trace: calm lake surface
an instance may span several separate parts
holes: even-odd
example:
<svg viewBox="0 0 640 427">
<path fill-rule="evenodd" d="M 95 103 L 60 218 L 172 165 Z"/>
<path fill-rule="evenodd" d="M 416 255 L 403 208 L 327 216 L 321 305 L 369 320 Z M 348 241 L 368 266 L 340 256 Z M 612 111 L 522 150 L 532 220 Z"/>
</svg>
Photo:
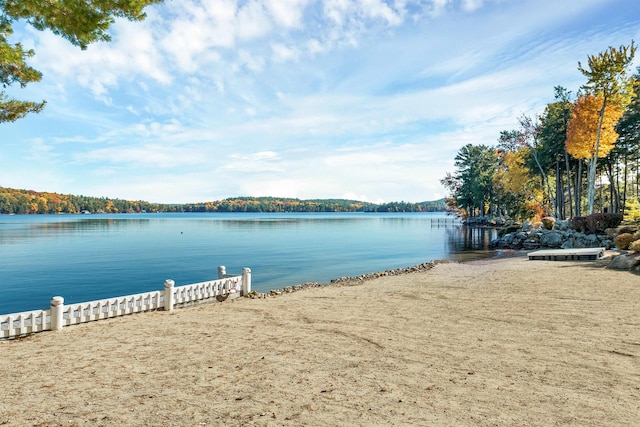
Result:
<svg viewBox="0 0 640 427">
<path fill-rule="evenodd" d="M 240 274 L 243 267 L 251 267 L 253 288 L 262 292 L 306 282 L 328 283 L 331 279 L 410 266 L 433 260 L 476 258 L 495 254 L 485 249 L 495 235 L 492 230 L 465 228 L 442 213 L 327 213 L 299 214 L 190 213 L 184 214 L 46 215 L 0 215 L 0 314 L 47 308 L 53 296 L 62 295 L 68 304 L 162 289 L 165 278 L 175 280 L 176 286 L 216 279 L 218 266 L 225 265 L 229 274 Z"/>
</svg>

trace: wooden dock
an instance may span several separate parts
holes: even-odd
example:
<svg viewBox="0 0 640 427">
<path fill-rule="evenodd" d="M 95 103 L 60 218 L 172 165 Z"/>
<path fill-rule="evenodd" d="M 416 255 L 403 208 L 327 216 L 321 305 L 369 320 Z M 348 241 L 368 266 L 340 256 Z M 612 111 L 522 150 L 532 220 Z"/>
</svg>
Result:
<svg viewBox="0 0 640 427">
<path fill-rule="evenodd" d="M 529 260 L 547 260 L 554 261 L 577 260 L 596 260 L 600 258 L 604 255 L 605 248 L 601 247 L 597 248 L 561 249 L 538 250 L 528 253 Z"/>
</svg>

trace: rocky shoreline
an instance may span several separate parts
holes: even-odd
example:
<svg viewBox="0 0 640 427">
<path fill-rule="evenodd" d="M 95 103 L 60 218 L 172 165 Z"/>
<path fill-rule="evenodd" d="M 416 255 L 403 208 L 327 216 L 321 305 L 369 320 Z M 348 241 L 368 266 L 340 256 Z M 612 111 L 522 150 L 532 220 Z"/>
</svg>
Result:
<svg viewBox="0 0 640 427">
<path fill-rule="evenodd" d="M 634 225 L 629 225 L 613 228 L 608 228 L 599 232 L 589 233 L 572 229 L 570 221 L 564 220 L 553 220 L 546 224 L 542 222 L 526 222 L 520 227 L 503 227 L 500 237 L 490 242 L 489 249 L 528 250 L 553 249 L 604 248 L 610 252 L 603 261 L 608 269 L 629 271 L 636 274 L 640 274 L 640 253 L 616 248 L 616 237 L 623 233 L 638 233 L 638 227 Z"/>
<path fill-rule="evenodd" d="M 450 262 L 448 261 L 432 261 L 408 267 L 387 270 L 379 272 L 369 273 L 357 276 L 346 276 L 334 279 L 327 284 L 316 282 L 306 282 L 301 284 L 290 286 L 280 289 L 273 289 L 265 293 L 254 290 L 246 297 L 254 299 L 266 298 L 295 292 L 311 288 L 333 285 L 342 286 L 350 286 L 357 285 L 363 282 L 376 279 L 381 277 L 392 276 L 396 276 L 425 271 L 429 270 L 439 263 Z"/>
<path fill-rule="evenodd" d="M 519 228 L 514 231 L 506 232 L 500 237 L 492 241 L 489 246 L 490 249 L 513 249 L 518 250 L 523 249 L 527 250 L 544 249 L 570 249 L 600 247 L 610 249 L 614 247 L 615 233 L 597 233 L 589 234 L 571 229 L 568 221 L 556 221 L 552 229 L 547 229 L 543 227 L 541 223 L 536 223 L 526 222 Z M 508 231 L 511 229 L 507 228 L 504 230 Z"/>
</svg>

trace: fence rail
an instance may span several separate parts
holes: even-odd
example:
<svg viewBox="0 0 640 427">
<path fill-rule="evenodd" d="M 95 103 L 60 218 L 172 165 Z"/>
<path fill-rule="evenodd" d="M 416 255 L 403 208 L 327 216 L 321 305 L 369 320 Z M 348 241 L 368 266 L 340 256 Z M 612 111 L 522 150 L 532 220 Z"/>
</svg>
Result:
<svg viewBox="0 0 640 427">
<path fill-rule="evenodd" d="M 51 299 L 50 308 L 45 310 L 36 310 L 4 315 L 0 315 L 0 339 L 11 338 L 49 330 L 57 330 L 67 326 L 142 312 L 158 310 L 171 311 L 175 308 L 197 302 L 213 299 L 223 300 L 234 294 L 246 295 L 251 292 L 251 271 L 248 267 L 243 269 L 242 275 L 227 275 L 225 266 L 220 266 L 218 270 L 218 279 L 209 281 L 175 287 L 174 280 L 165 280 L 164 289 L 159 291 L 154 291 L 87 302 L 64 305 L 64 297 L 56 296 Z"/>
<path fill-rule="evenodd" d="M 10 337 L 30 334 L 51 329 L 51 309 L 45 310 L 37 310 L 26 312 L 4 315 L 0 316 L 0 339 Z"/>
</svg>

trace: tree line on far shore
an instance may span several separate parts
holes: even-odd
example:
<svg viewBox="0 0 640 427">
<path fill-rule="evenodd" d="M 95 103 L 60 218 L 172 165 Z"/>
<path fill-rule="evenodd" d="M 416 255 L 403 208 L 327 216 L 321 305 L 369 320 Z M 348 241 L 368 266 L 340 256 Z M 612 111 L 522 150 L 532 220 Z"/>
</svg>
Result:
<svg viewBox="0 0 640 427">
<path fill-rule="evenodd" d="M 260 197 L 238 197 L 209 202 L 182 204 L 164 204 L 118 199 L 91 197 L 79 195 L 64 195 L 56 193 L 23 190 L 0 187 L 0 214 L 20 214 L 101 213 L 184 212 L 260 212 L 269 213 L 292 212 L 440 212 L 446 209 L 445 199 L 415 203 L 405 202 L 393 202 L 381 204 L 341 199 L 325 199 L 303 200 L 292 198 Z"/>
<path fill-rule="evenodd" d="M 502 131 L 497 139 L 497 146 L 467 144 L 461 148 L 455 158 L 456 173 L 448 173 L 440 182 L 450 191 L 449 206 L 468 218 L 490 215 L 522 220 L 550 216 L 560 219 L 579 217 L 597 212 L 623 215 L 626 219 L 640 220 L 640 66 L 633 76 L 629 71 L 637 48 L 632 40 L 631 45 L 613 48 L 589 57 L 585 67 L 578 61 L 578 69 L 587 79 L 575 96 L 564 87 L 555 86 L 555 100 L 547 105 L 543 113 L 536 117 L 520 116 L 518 129 Z"/>
</svg>

